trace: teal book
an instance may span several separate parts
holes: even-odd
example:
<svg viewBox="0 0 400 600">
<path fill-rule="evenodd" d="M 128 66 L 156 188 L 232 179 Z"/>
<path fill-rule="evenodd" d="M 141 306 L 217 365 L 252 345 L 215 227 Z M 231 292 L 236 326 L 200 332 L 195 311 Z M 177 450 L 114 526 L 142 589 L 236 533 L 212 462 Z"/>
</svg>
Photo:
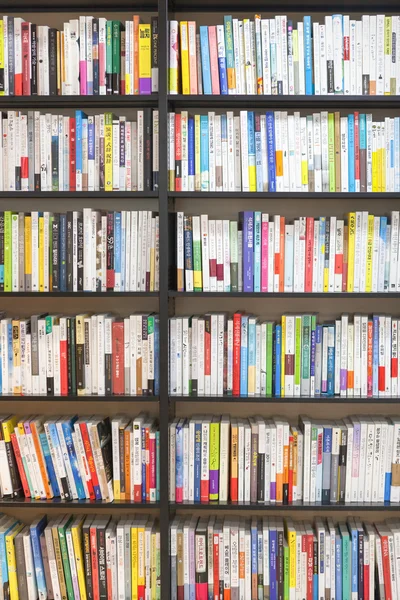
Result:
<svg viewBox="0 0 400 600">
<path fill-rule="evenodd" d="M 201 191 L 208 191 L 209 187 L 209 144 L 208 121 L 208 115 L 201 115 L 200 120 L 200 169 L 201 187 Z"/>
</svg>

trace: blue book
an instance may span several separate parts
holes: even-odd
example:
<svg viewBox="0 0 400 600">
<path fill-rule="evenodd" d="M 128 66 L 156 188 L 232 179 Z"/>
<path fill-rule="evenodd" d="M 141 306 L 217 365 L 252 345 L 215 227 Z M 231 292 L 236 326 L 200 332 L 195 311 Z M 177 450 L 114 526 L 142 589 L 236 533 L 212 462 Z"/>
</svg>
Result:
<svg viewBox="0 0 400 600">
<path fill-rule="evenodd" d="M 201 502 L 201 494 L 200 490 L 201 480 L 201 452 L 202 430 L 202 426 L 201 421 L 195 421 L 195 435 L 194 458 L 194 502 Z"/>
<path fill-rule="evenodd" d="M 358 590 L 358 532 L 357 528 L 354 519 L 349 519 L 349 524 L 351 540 L 351 588 L 352 594 L 355 594 L 357 598 Z"/>
<path fill-rule="evenodd" d="M 281 353 L 282 333 L 282 329 L 281 325 L 276 325 L 275 332 L 275 347 L 274 351 L 275 365 L 274 395 L 278 397 L 281 395 Z"/>
<path fill-rule="evenodd" d="M 355 192 L 355 155 L 354 122 L 354 115 L 350 114 L 348 117 L 348 174 L 349 192 Z"/>
<path fill-rule="evenodd" d="M 268 175 L 268 192 L 276 192 L 276 172 L 275 149 L 275 137 L 274 116 L 274 112 L 267 112 L 266 115 L 267 143 L 267 153 Z"/>
<path fill-rule="evenodd" d="M 154 317 L 154 392 L 155 396 L 159 396 L 159 378 L 160 380 L 159 371 L 159 316 L 157 313 Z"/>
<path fill-rule="evenodd" d="M 125 267 L 126 245 L 126 214 L 124 220 L 121 214 L 121 248 L 120 252 L 121 258 L 121 282 L 120 291 L 123 292 L 125 291 Z"/>
<path fill-rule="evenodd" d="M 183 424 L 185 420 L 181 419 L 176 426 L 176 470 L 175 477 L 176 481 L 177 499 L 176 497 L 177 502 L 181 502 L 183 496 Z M 182 492 L 182 496 L 181 497 L 180 492 Z M 178 495 L 178 490 L 180 491 Z"/>
<path fill-rule="evenodd" d="M 62 429 L 66 446 L 68 451 L 68 455 L 77 491 L 78 499 L 82 500 L 86 498 L 85 491 L 83 485 L 78 463 L 76 452 L 73 441 L 72 435 L 74 428 L 74 424 L 78 417 L 74 416 L 74 417 L 62 421 L 61 424 Z"/>
<path fill-rule="evenodd" d="M 51 137 L 51 143 L 52 165 L 52 174 L 51 172 L 52 180 L 52 191 L 59 191 L 59 171 L 58 160 L 59 146 L 59 142 L 58 127 L 57 129 L 57 133 Z"/>
<path fill-rule="evenodd" d="M 248 371 L 252 370 L 255 375 L 256 359 L 256 317 L 250 317 L 248 321 Z M 255 390 L 255 380 L 251 384 L 251 388 Z"/>
<path fill-rule="evenodd" d="M 30 535 L 34 566 L 39 599 L 47 598 L 47 589 L 45 577 L 44 566 L 40 542 L 40 537 L 44 530 L 47 524 L 47 516 L 45 515 L 34 520 L 30 527 Z"/>
<path fill-rule="evenodd" d="M 257 521 L 255 518 L 251 523 L 251 574 L 252 580 L 254 576 L 257 578 L 258 570 L 258 540 Z"/>
<path fill-rule="evenodd" d="M 257 211 L 254 214 L 254 292 L 261 292 L 261 212 Z"/>
<path fill-rule="evenodd" d="M 330 487 L 331 467 L 332 445 L 332 427 L 324 425 L 323 430 L 323 447 L 322 470 L 322 504 L 330 504 Z"/>
<path fill-rule="evenodd" d="M 276 577 L 277 569 L 277 534 L 276 525 L 275 521 L 270 520 L 270 525 L 269 545 L 270 561 L 270 600 L 277 600 L 278 596 L 277 591 L 277 581 Z"/>
<path fill-rule="evenodd" d="M 328 326 L 328 345 L 327 368 L 327 396 L 333 396 L 334 394 L 335 355 L 335 326 Z"/>
<path fill-rule="evenodd" d="M 242 254 L 243 258 L 243 292 L 253 292 L 254 278 L 254 270 L 253 266 L 254 256 L 254 213 L 250 211 L 239 212 L 239 225 L 243 233 L 242 237 L 243 243 L 243 250 Z"/>
<path fill-rule="evenodd" d="M 227 71 L 227 62 L 226 57 L 227 56 L 223 55 L 222 56 L 218 55 L 219 80 L 220 84 L 220 94 L 223 95 L 228 95 Z"/>
<path fill-rule="evenodd" d="M 317 325 L 315 333 L 315 355 L 319 355 L 322 361 L 322 347 L 323 325 Z M 315 372 L 316 377 L 315 378 L 315 396 L 321 395 L 322 390 L 321 389 L 321 373 Z"/>
<path fill-rule="evenodd" d="M 379 363 L 379 318 L 376 314 L 373 317 L 373 344 L 372 353 L 373 365 L 372 363 L 373 371 L 373 396 L 377 397 L 379 394 L 379 373 L 378 369 Z"/>
<path fill-rule="evenodd" d="M 114 214 L 114 258 L 115 280 L 115 290 L 120 292 L 121 274 L 121 213 L 117 211 Z"/>
<path fill-rule="evenodd" d="M 201 191 L 209 191 L 209 144 L 208 121 L 208 115 L 201 115 L 200 118 L 200 165 L 201 187 Z"/>
<path fill-rule="evenodd" d="M 251 192 L 256 191 L 256 161 L 255 138 L 255 117 L 253 111 L 248 111 L 247 116 L 248 143 L 248 157 L 249 179 L 249 191 Z"/>
<path fill-rule="evenodd" d="M 342 543 L 340 531 L 337 526 L 335 529 L 335 578 L 336 598 L 342 600 Z"/>
<path fill-rule="evenodd" d="M 313 78 L 312 39 L 312 29 L 311 16 L 304 16 L 303 20 L 304 32 L 304 51 L 305 73 L 305 91 L 306 95 L 313 95 L 314 91 Z"/>
<path fill-rule="evenodd" d="M 60 213 L 60 237 L 59 241 L 60 251 L 59 265 L 60 273 L 59 288 L 61 292 L 67 292 L 67 219 L 66 214 Z"/>
<path fill-rule="evenodd" d="M 55 471 L 46 434 L 42 431 L 39 435 L 39 440 L 41 445 L 44 458 L 49 479 L 53 493 L 56 497 L 60 496 L 60 492 Z"/>
<path fill-rule="evenodd" d="M 294 276 L 294 250 L 294 226 L 289 224 L 285 226 L 284 249 L 284 292 L 293 292 Z"/>
<path fill-rule="evenodd" d="M 246 396 L 248 391 L 248 333 L 249 317 L 246 315 L 241 315 L 241 339 L 240 362 L 240 395 Z"/>
<path fill-rule="evenodd" d="M 256 115 L 255 120 L 255 141 L 256 163 L 256 184 L 257 192 L 263 192 L 263 183 L 262 160 L 262 136 L 260 119 L 260 115 Z"/>
<path fill-rule="evenodd" d="M 76 128 L 76 183 L 77 191 L 82 190 L 83 157 L 82 150 L 83 121 L 86 116 L 81 110 L 75 110 Z"/>
<path fill-rule="evenodd" d="M 208 26 L 200 26 L 200 45 L 201 59 L 203 82 L 203 94 L 207 95 L 211 95 L 212 93 L 211 75 L 210 64 L 209 41 L 208 36 Z"/>
<path fill-rule="evenodd" d="M 48 430 L 52 446 L 57 457 L 64 470 L 58 473 L 62 488 L 61 492 L 66 500 L 72 500 L 72 496 L 67 477 L 63 455 L 59 439 L 57 430 L 56 421 L 50 420 L 48 423 Z M 100 496 L 95 499 L 101 499 L 101 494 Z"/>
<path fill-rule="evenodd" d="M 194 188 L 195 164 L 195 146 L 194 123 L 194 119 L 191 117 L 189 117 L 188 122 L 188 167 L 189 185 L 189 189 L 191 189 L 190 181 L 193 181 L 193 190 Z"/>
</svg>

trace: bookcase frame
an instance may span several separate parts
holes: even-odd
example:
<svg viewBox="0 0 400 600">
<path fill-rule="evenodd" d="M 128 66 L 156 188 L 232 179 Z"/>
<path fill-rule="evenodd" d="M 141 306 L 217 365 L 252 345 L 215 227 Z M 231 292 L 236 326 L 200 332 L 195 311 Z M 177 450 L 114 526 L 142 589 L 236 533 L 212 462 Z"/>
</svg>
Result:
<svg viewBox="0 0 400 600">
<path fill-rule="evenodd" d="M 187 293 L 174 291 L 174 231 L 173 214 L 176 200 L 188 202 L 200 212 L 203 199 L 239 199 L 245 204 L 250 200 L 295 200 L 297 204 L 304 200 L 321 202 L 325 199 L 347 201 L 371 200 L 396 202 L 400 195 L 396 193 L 353 194 L 349 193 L 193 193 L 168 191 L 167 134 L 167 118 L 169 110 L 194 108 L 213 109 L 225 108 L 286 109 L 330 109 L 391 110 L 400 108 L 400 97 L 366 96 L 168 96 L 168 20 L 173 13 L 179 19 L 187 13 L 229 13 L 243 11 L 243 2 L 239 0 L 118 0 L 111 7 L 106 0 L 89 1 L 67 0 L 0 0 L 1 14 L 73 12 L 83 14 L 94 12 L 158 12 L 159 36 L 159 94 L 150 96 L 0 97 L 0 109 L 36 109 L 83 108 L 122 109 L 148 106 L 159 109 L 159 192 L 51 192 L 15 193 L 0 192 L 0 204 L 6 206 L 16 199 L 32 201 L 32 209 L 37 208 L 37 201 L 48 199 L 89 201 L 102 200 L 125 200 L 127 208 L 138 199 L 158 201 L 160 232 L 160 280 L 159 293 L 51 293 L 40 295 L 40 302 L 47 306 L 47 298 L 64 297 L 93 299 L 92 310 L 99 308 L 99 298 L 116 297 L 112 307 L 117 311 L 121 298 L 158 297 L 160 321 L 160 395 L 154 398 L 116 397 L 21 398 L 10 396 L 0 396 L 0 404 L 5 409 L 15 402 L 15 411 L 25 402 L 33 413 L 36 407 L 43 411 L 54 402 L 60 411 L 71 411 L 70 403 L 98 403 L 100 411 L 107 411 L 107 402 L 140 408 L 157 405 L 160 428 L 160 503 L 139 505 L 128 502 L 94 503 L 87 501 L 37 501 L 29 499 L 0 500 L 0 509 L 29 519 L 32 508 L 42 512 L 51 509 L 90 511 L 106 510 L 121 515 L 121 508 L 130 513 L 140 510 L 159 514 L 161 538 L 161 598 L 166 600 L 170 595 L 169 526 L 175 512 L 181 510 L 219 512 L 229 511 L 266 512 L 304 516 L 310 516 L 310 512 L 322 514 L 353 514 L 359 511 L 370 519 L 400 512 L 400 506 L 371 505 L 331 506 L 302 505 L 282 506 L 244 505 L 182 505 L 170 504 L 168 498 L 168 424 L 182 405 L 189 411 L 196 404 L 209 405 L 206 410 L 221 412 L 231 402 L 231 410 L 246 403 L 250 412 L 264 404 L 277 412 L 286 404 L 293 415 L 319 404 L 343 415 L 346 403 L 350 410 L 366 404 L 366 412 L 379 404 L 379 410 L 391 407 L 391 414 L 400 414 L 398 399 L 355 398 L 349 402 L 347 398 L 233 398 L 229 396 L 200 398 L 186 397 L 170 397 L 168 387 L 168 318 L 175 313 L 175 301 L 185 302 L 190 298 L 213 299 L 240 298 L 242 303 L 255 298 L 273 302 L 278 306 L 283 297 L 296 308 L 296 298 L 334 298 L 339 303 L 351 297 L 359 309 L 365 308 L 367 298 L 380 299 L 380 308 L 394 309 L 400 294 L 261 294 Z M 372 1 L 366 4 L 362 0 L 332 1 L 328 8 L 319 0 L 286 0 L 279 5 L 279 13 L 313 14 L 322 12 L 371 13 L 392 13 L 400 9 L 397 0 Z M 245 4 L 245 13 L 261 11 L 275 14 L 276 7 L 257 0 L 251 0 Z M 3 297 L 38 298 L 39 294 L 27 293 L 3 294 Z M 31 300 L 25 300 L 28 311 Z M 335 311 L 341 311 L 337 303 Z"/>
</svg>

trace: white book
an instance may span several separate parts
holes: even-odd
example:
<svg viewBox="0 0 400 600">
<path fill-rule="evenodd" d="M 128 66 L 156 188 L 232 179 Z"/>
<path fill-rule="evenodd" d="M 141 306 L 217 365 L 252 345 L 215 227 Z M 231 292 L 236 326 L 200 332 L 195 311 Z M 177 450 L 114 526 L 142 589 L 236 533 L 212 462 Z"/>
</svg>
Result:
<svg viewBox="0 0 400 600">
<path fill-rule="evenodd" d="M 224 190 L 228 191 L 235 191 L 235 158 L 234 151 L 235 139 L 234 120 L 234 116 L 232 111 L 227 111 L 227 134 L 228 138 L 227 143 L 228 143 L 227 148 L 227 190 L 226 189 L 225 180 L 225 176 L 223 179 L 223 184 Z M 217 121 L 220 122 L 220 117 Z"/>
<path fill-rule="evenodd" d="M 317 32 L 317 36 L 319 33 L 319 55 L 317 55 L 317 61 L 319 61 L 320 79 L 320 91 L 321 95 L 327 95 L 328 90 L 327 73 L 327 48 L 326 27 L 324 23 L 319 26 L 319 32 Z"/>
<path fill-rule="evenodd" d="M 312 22 L 313 30 L 313 44 L 314 76 L 314 95 L 321 95 L 321 74 L 320 51 L 320 27 L 318 22 Z"/>
<path fill-rule="evenodd" d="M 241 130 L 240 128 L 241 150 L 241 167 L 242 189 L 241 191 L 246 192 L 250 192 L 249 183 L 249 171 L 248 148 L 248 122 L 247 111 L 240 111 L 240 122 Z"/>
<path fill-rule="evenodd" d="M 314 172 L 315 192 L 322 192 L 322 167 L 321 144 L 321 117 L 320 113 L 313 113 L 313 143 L 314 165 Z"/>
<path fill-rule="evenodd" d="M 204 359 L 204 347 L 205 323 L 203 318 L 200 318 L 198 322 L 198 384 L 198 395 L 200 396 L 205 394 L 205 390 Z"/>
<path fill-rule="evenodd" d="M 307 164 L 308 159 L 307 152 L 308 148 L 307 141 L 307 121 L 306 117 L 300 117 L 300 136 L 301 158 L 302 168 Z M 302 183 L 301 191 L 308 191 L 308 183 Z"/>
<path fill-rule="evenodd" d="M 283 114 L 279 111 L 275 111 L 275 144 L 276 152 L 283 153 L 283 143 L 284 145 L 283 136 L 283 125 L 282 120 Z M 285 175 L 283 171 L 283 175 L 276 175 L 276 191 L 280 192 L 284 191 L 285 187 Z"/>
<path fill-rule="evenodd" d="M 217 257 L 217 251 L 216 228 L 216 222 L 213 218 L 208 221 L 209 250 L 209 264 L 216 265 Z M 217 291 L 217 281 L 216 272 L 208 266 L 209 280 L 209 287 L 206 291 Z M 204 288 L 204 279 L 203 280 L 203 290 Z M 203 266 L 204 264 L 204 258 L 203 260 Z M 204 265 L 203 268 L 204 271 Z"/>
<path fill-rule="evenodd" d="M 274 292 L 274 271 L 275 249 L 275 225 L 273 221 L 269 221 L 268 226 L 268 287 L 267 292 Z M 238 277 L 240 283 L 241 279 L 239 276 L 239 269 L 238 272 Z M 241 266 L 241 260 L 238 265 Z M 239 250 L 242 246 L 239 245 Z M 237 243 L 239 244 L 239 239 Z"/>
<path fill-rule="evenodd" d="M 329 191 L 329 158 L 328 135 L 328 111 L 321 111 L 321 159 L 322 181 L 322 191 L 327 192 Z M 315 140 L 314 145 L 315 147 Z"/>
<path fill-rule="evenodd" d="M 334 78 L 334 94 L 343 94 L 342 66 L 343 49 L 342 16 L 340 15 L 334 15 L 332 19 L 333 43 L 333 56 Z"/>
<path fill-rule="evenodd" d="M 271 95 L 271 69 L 270 46 L 269 23 L 268 19 L 261 19 L 261 33 L 262 55 L 263 86 L 263 91 L 264 95 Z"/>
<path fill-rule="evenodd" d="M 214 131 L 215 133 L 214 137 L 215 141 L 215 192 L 223 191 L 223 179 L 222 148 L 221 125 L 221 115 L 215 115 Z"/>
<path fill-rule="evenodd" d="M 390 262 L 389 285 L 389 291 L 396 291 L 397 287 L 398 258 L 399 242 L 399 211 L 392 211 L 391 214 L 390 246 Z"/>
<path fill-rule="evenodd" d="M 370 50 L 370 15 L 363 15 L 362 18 L 362 87 L 362 91 L 363 95 L 369 95 L 369 87 L 370 75 L 369 71 L 370 57 L 371 48 Z"/>
<path fill-rule="evenodd" d="M 382 431 L 382 424 L 380 418 L 374 418 L 375 428 L 375 438 L 374 455 L 373 462 L 372 485 L 373 483 L 372 492 L 372 502 L 378 502 L 379 494 L 378 486 L 379 482 L 380 463 L 381 457 Z"/>
<path fill-rule="evenodd" d="M 230 431 L 230 418 L 226 415 L 222 415 L 220 423 L 220 463 L 219 498 L 221 502 L 226 502 L 228 499 L 228 483 L 229 471 L 230 449 L 229 441 Z"/>
<path fill-rule="evenodd" d="M 356 64 L 356 56 L 355 49 L 356 35 L 355 37 L 356 29 L 356 22 L 350 19 L 348 15 L 343 15 L 343 27 L 344 49 L 343 72 L 344 94 L 347 95 L 354 93 L 356 76 L 355 72 Z M 346 50 L 346 45 L 348 44 L 347 53 Z"/>
<path fill-rule="evenodd" d="M 353 465 L 353 444 L 354 428 L 353 424 L 349 418 L 345 418 L 344 423 L 347 429 L 347 460 L 346 465 Z M 352 468 L 348 467 L 350 468 L 346 468 L 345 498 L 345 503 L 350 503 L 352 495 Z"/>
<path fill-rule="evenodd" d="M 333 39 L 333 21 L 332 16 L 325 16 L 325 26 L 326 48 L 326 68 L 327 90 L 327 94 L 334 94 L 334 62 Z"/>
<path fill-rule="evenodd" d="M 239 20 L 234 18 L 232 22 L 233 24 L 234 60 L 235 67 L 236 85 L 235 89 L 228 89 L 228 93 L 236 93 L 241 94 L 242 92 L 241 69 L 240 66 L 240 59 L 239 36 Z"/>
<path fill-rule="evenodd" d="M 223 265 L 224 260 L 223 259 L 223 222 L 219 218 L 216 222 L 216 265 Z M 217 291 L 221 292 L 224 291 L 224 284 L 223 280 L 217 278 Z"/>
<path fill-rule="evenodd" d="M 377 76 L 376 78 L 377 68 L 377 15 L 370 15 L 369 18 L 369 71 L 369 93 L 374 95 L 376 94 Z"/>
<path fill-rule="evenodd" d="M 374 451 L 375 435 L 375 425 L 373 419 L 369 417 L 367 420 L 367 433 L 366 448 L 365 469 L 364 502 L 371 502 L 372 494 L 372 486 L 373 464 Z"/>
<path fill-rule="evenodd" d="M 295 147 L 295 190 L 298 192 L 302 190 L 302 184 L 301 161 L 301 123 L 300 112 L 296 111 L 294 113 L 294 125 Z"/>
<path fill-rule="evenodd" d="M 332 249 L 329 254 L 329 278 L 328 282 L 329 288 L 329 292 L 334 292 L 335 286 L 335 254 L 334 249 L 336 249 L 336 217 L 330 217 L 330 249 Z"/>
<path fill-rule="evenodd" d="M 377 20 L 377 27 L 376 38 L 377 42 L 376 65 L 376 95 L 384 95 L 385 89 L 385 54 L 384 50 L 385 30 L 385 15 L 380 15 L 378 14 L 376 18 Z M 389 90 L 390 92 L 390 85 Z"/>
<path fill-rule="evenodd" d="M 348 183 L 348 126 L 347 117 L 340 117 L 340 125 L 341 147 L 341 192 L 349 192 Z"/>
<path fill-rule="evenodd" d="M 215 116 L 215 112 L 209 111 L 208 114 L 208 130 L 209 134 L 208 136 L 209 144 L 208 142 L 209 158 L 209 191 L 215 191 L 216 187 L 215 170 L 215 135 L 214 128 Z"/>
<path fill-rule="evenodd" d="M 239 20 L 238 23 L 239 50 L 240 73 L 240 77 L 239 79 L 241 83 L 241 87 L 240 91 L 238 90 L 240 94 L 246 94 L 246 86 L 245 63 L 245 52 L 244 29 L 244 25 L 243 20 Z"/>
<path fill-rule="evenodd" d="M 344 235 L 344 220 L 338 219 L 336 223 L 336 246 L 335 253 L 339 264 L 343 264 Z M 334 280 L 334 292 L 342 292 L 342 282 L 343 270 L 341 269 L 337 274 L 335 269 Z"/>
<path fill-rule="evenodd" d="M 356 95 L 362 95 L 362 75 L 363 67 L 362 63 L 363 45 L 363 37 L 362 22 L 357 20 L 356 23 Z"/>
<path fill-rule="evenodd" d="M 305 95 L 305 77 L 304 54 L 304 29 L 303 22 L 297 22 L 298 38 L 298 47 L 299 69 L 299 95 Z"/>
</svg>

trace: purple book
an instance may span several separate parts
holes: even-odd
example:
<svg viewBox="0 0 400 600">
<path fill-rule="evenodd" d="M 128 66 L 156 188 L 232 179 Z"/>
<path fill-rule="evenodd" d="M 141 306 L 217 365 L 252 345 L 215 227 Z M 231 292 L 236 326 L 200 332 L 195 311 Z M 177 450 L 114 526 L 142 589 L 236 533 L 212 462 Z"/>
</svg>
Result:
<svg viewBox="0 0 400 600">
<path fill-rule="evenodd" d="M 151 94 L 151 78 L 145 77 L 146 78 L 141 77 L 140 79 L 139 77 L 139 94 L 142 95 L 147 95 Z"/>
<path fill-rule="evenodd" d="M 239 214 L 240 223 L 243 234 L 242 238 L 243 240 L 243 292 L 253 292 L 254 288 L 253 280 L 254 246 L 254 213 L 250 211 L 244 211 Z"/>
</svg>

